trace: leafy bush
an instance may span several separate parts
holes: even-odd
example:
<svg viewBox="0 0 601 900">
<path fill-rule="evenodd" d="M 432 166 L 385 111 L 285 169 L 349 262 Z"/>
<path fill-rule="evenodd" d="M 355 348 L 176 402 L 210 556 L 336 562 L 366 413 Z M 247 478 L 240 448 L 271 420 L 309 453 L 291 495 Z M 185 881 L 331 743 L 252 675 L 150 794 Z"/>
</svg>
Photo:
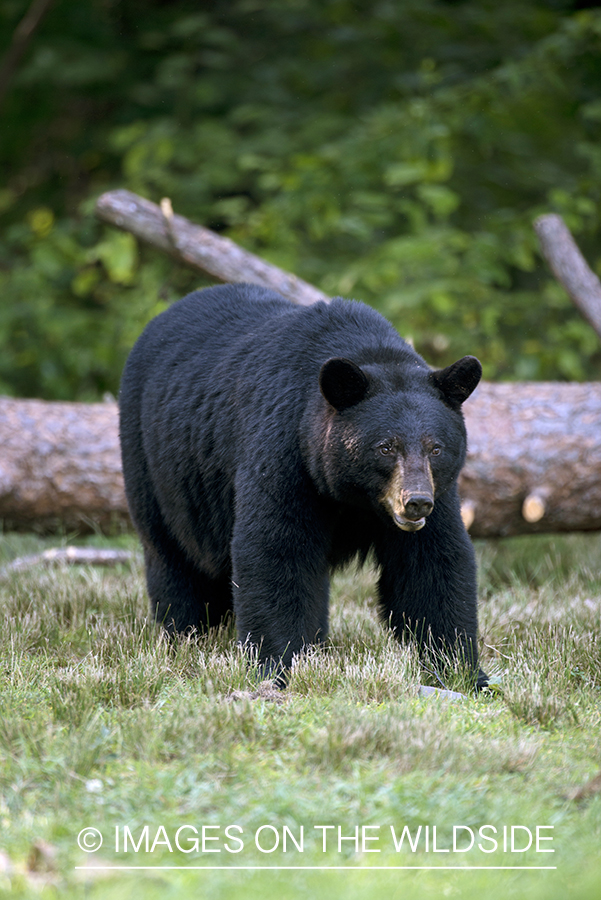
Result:
<svg viewBox="0 0 601 900">
<path fill-rule="evenodd" d="M 203 280 L 94 221 L 93 202 L 102 190 L 123 185 L 154 200 L 169 195 L 176 210 L 219 231 L 330 292 L 365 300 L 384 312 L 433 364 L 443 365 L 465 352 L 480 355 L 487 378 L 598 378 L 601 373 L 599 340 L 553 281 L 539 255 L 531 221 L 539 213 L 558 210 L 565 218 L 594 267 L 601 271 L 600 232 L 601 10 L 578 3 L 538 0 L 494 2 L 299 0 L 213 0 L 208 4 L 131 0 L 63 0 L 46 17 L 4 103 L 1 163 L 10 176 L 0 194 L 0 390 L 19 395 L 91 399 L 116 390 L 125 355 L 146 321 L 167 303 Z M 7 40 L 28 5 L 24 0 L 0 3 L 0 23 Z"/>
</svg>

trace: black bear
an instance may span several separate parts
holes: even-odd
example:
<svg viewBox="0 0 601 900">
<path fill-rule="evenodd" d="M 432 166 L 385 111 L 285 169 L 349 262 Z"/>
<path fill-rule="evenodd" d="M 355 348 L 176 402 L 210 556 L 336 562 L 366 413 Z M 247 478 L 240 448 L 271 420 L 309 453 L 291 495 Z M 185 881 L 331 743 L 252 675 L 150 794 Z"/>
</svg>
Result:
<svg viewBox="0 0 601 900">
<path fill-rule="evenodd" d="M 120 430 L 124 479 L 131 516 L 142 540 L 152 613 L 172 633 L 216 625 L 233 609 L 240 641 L 254 645 L 267 672 L 286 668 L 305 645 L 325 640 L 328 630 L 329 574 L 356 556 L 364 560 L 371 549 L 380 572 L 378 588 L 381 617 L 401 637 L 412 633 L 421 645 L 456 653 L 472 667 L 478 686 L 486 685 L 487 677 L 478 667 L 475 557 L 460 515 L 457 478 L 466 456 L 466 435 L 461 406 L 480 381 L 481 363 L 469 355 L 441 371 L 432 370 L 380 314 L 362 303 L 340 299 L 299 308 L 272 291 L 253 285 L 225 285 L 191 293 L 150 322 L 131 352 L 124 371 L 120 394 Z"/>
</svg>

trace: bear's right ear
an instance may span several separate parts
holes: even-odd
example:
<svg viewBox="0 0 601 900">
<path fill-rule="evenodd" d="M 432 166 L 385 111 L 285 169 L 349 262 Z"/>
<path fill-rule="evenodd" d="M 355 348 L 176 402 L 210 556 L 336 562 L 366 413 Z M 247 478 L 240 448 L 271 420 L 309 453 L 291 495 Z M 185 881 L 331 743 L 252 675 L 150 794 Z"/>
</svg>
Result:
<svg viewBox="0 0 601 900">
<path fill-rule="evenodd" d="M 331 358 L 322 365 L 319 376 L 319 386 L 322 394 L 329 404 L 339 411 L 346 409 L 355 405 L 365 398 L 369 385 L 368 378 L 361 368 L 349 359 L 343 358 Z"/>
</svg>

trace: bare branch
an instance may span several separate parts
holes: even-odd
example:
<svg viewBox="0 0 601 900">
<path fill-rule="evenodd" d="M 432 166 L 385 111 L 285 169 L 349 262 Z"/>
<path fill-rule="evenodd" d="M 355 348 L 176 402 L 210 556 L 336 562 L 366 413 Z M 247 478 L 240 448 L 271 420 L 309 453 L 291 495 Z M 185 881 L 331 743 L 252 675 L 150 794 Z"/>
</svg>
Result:
<svg viewBox="0 0 601 900">
<path fill-rule="evenodd" d="M 0 65 L 0 107 L 7 93 L 10 81 L 29 45 L 37 28 L 40 24 L 43 17 L 52 4 L 53 0 L 33 0 L 26 14 L 15 30 L 11 43 Z"/>
<path fill-rule="evenodd" d="M 538 217 L 533 224 L 540 242 L 542 251 L 558 281 L 563 285 L 576 307 L 593 328 L 599 337 L 601 337 L 601 283 L 599 279 L 589 267 L 560 215 L 550 214 Z"/>
<path fill-rule="evenodd" d="M 330 298 L 312 285 L 245 250 L 229 239 L 221 237 L 210 230 L 191 222 L 186 218 L 173 213 L 170 201 L 165 197 L 159 206 L 125 189 L 104 193 L 97 201 L 96 212 L 100 219 L 129 232 L 198 270 L 209 273 L 221 281 L 234 283 L 251 282 L 276 291 L 299 305 L 310 305 L 318 301 L 329 302 Z"/>
</svg>

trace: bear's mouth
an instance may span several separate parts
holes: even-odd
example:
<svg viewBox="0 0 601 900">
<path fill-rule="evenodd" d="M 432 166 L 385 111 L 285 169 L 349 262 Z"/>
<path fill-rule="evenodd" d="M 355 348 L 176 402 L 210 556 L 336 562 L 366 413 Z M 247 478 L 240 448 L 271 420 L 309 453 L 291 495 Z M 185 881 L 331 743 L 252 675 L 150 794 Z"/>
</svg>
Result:
<svg viewBox="0 0 601 900">
<path fill-rule="evenodd" d="M 410 519 L 398 513 L 393 512 L 393 519 L 396 525 L 402 530 L 408 532 L 415 532 L 423 528 L 426 522 L 426 517 L 424 516 L 416 520 Z"/>
</svg>

